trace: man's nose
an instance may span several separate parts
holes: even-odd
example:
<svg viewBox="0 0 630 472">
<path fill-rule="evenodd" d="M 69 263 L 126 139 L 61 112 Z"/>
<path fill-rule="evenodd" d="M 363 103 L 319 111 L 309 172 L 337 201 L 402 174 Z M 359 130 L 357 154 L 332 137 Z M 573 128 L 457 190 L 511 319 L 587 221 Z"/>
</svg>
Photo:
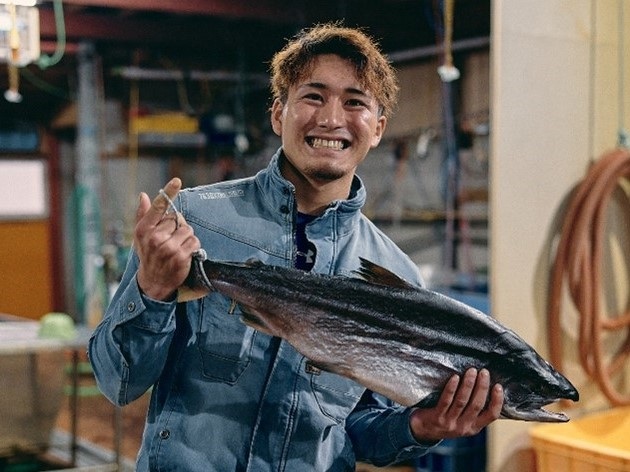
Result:
<svg viewBox="0 0 630 472">
<path fill-rule="evenodd" d="M 317 125 L 321 127 L 332 129 L 342 126 L 345 118 L 345 113 L 341 101 L 335 99 L 335 100 L 327 100 L 319 110 L 317 118 Z"/>
</svg>

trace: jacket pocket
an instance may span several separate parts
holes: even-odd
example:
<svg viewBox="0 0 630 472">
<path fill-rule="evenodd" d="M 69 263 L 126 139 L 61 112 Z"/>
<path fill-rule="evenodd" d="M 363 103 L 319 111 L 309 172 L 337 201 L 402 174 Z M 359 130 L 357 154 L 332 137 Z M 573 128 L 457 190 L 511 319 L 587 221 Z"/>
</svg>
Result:
<svg viewBox="0 0 630 472">
<path fill-rule="evenodd" d="M 319 369 L 313 366 L 307 361 L 305 369 L 310 375 L 310 383 L 313 395 L 322 413 L 336 422 L 343 423 L 359 401 L 365 389 L 360 385 L 353 381 L 342 376 Z"/>
<path fill-rule="evenodd" d="M 201 359 L 202 373 L 204 377 L 224 382 L 230 384 L 235 384 L 250 362 L 256 333 L 253 329 L 248 327 L 241 321 L 239 308 L 232 310 L 232 305 L 230 300 L 218 294 L 212 294 L 203 300 L 202 314 L 197 335 Z"/>
</svg>

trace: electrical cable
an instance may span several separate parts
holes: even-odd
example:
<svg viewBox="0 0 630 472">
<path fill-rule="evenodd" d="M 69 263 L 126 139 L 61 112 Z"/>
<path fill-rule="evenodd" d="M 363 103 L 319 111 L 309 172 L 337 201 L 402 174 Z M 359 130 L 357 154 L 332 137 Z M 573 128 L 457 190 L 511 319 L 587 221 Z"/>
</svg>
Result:
<svg viewBox="0 0 630 472">
<path fill-rule="evenodd" d="M 57 35 L 57 42 L 55 50 L 52 56 L 41 55 L 37 61 L 37 64 L 42 70 L 57 64 L 62 59 L 65 52 L 66 42 L 66 34 L 62 0 L 54 0 L 53 5 L 56 31 Z"/>
<path fill-rule="evenodd" d="M 23 67 L 19 69 L 20 75 L 34 86 L 45 92 L 49 94 L 68 101 L 72 99 L 71 93 L 44 80 L 36 75 L 27 67 Z"/>
<path fill-rule="evenodd" d="M 580 364 L 588 375 L 595 380 L 606 397 L 614 405 L 630 405 L 630 396 L 618 392 L 614 385 L 613 377 L 630 357 L 630 310 L 611 318 L 602 313 L 601 304 L 602 277 L 601 272 L 606 224 L 606 210 L 614 192 L 624 180 L 630 178 L 630 150 L 618 149 L 603 155 L 590 169 L 573 194 L 565 215 L 551 275 L 550 293 L 548 303 L 548 331 L 551 363 L 561 372 L 563 365 L 563 350 L 560 318 L 564 283 L 566 279 L 571 298 L 580 315 L 578 346 Z M 609 361 L 605 360 L 604 343 L 604 333 L 627 330 L 625 339 Z"/>
</svg>

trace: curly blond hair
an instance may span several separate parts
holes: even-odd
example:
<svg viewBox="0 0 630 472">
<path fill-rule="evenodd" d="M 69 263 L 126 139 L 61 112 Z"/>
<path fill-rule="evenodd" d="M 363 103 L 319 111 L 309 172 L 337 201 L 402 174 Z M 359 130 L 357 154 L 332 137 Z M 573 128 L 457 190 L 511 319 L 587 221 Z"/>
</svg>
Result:
<svg viewBox="0 0 630 472">
<path fill-rule="evenodd" d="M 301 31 L 287 43 L 283 49 L 276 53 L 272 59 L 270 68 L 272 96 L 285 102 L 290 87 L 310 72 L 315 56 L 326 54 L 334 54 L 349 61 L 355 68 L 360 85 L 372 93 L 379 104 L 380 113 L 387 117 L 391 116 L 396 104 L 399 87 L 395 70 L 383 54 L 374 40 L 360 29 L 345 27 L 336 22 L 316 25 Z"/>
</svg>

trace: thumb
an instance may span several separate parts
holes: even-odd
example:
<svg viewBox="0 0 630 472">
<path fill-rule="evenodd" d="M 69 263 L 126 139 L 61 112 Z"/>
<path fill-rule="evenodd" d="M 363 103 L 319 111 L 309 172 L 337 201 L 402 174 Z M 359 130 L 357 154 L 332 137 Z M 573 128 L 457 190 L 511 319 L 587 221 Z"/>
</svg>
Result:
<svg viewBox="0 0 630 472">
<path fill-rule="evenodd" d="M 178 177 L 174 177 L 168 182 L 166 184 L 163 189 L 172 201 L 175 199 L 182 186 L 182 182 Z M 162 202 L 163 204 L 167 204 L 166 202 Z M 160 199 L 164 200 L 161 196 Z"/>
<path fill-rule="evenodd" d="M 136 216 L 138 222 L 145 216 L 148 224 L 158 224 L 163 217 L 168 208 L 168 201 L 163 196 L 159 194 L 151 201 L 146 193 L 140 193 L 140 200 L 138 210 Z M 181 180 L 179 178 L 175 177 L 166 184 L 163 189 L 170 199 L 174 200 L 182 186 Z"/>
<path fill-rule="evenodd" d="M 142 219 L 147 212 L 151 205 L 151 202 L 149 197 L 145 192 L 141 192 L 139 196 L 138 206 L 136 212 L 136 225 Z"/>
</svg>

